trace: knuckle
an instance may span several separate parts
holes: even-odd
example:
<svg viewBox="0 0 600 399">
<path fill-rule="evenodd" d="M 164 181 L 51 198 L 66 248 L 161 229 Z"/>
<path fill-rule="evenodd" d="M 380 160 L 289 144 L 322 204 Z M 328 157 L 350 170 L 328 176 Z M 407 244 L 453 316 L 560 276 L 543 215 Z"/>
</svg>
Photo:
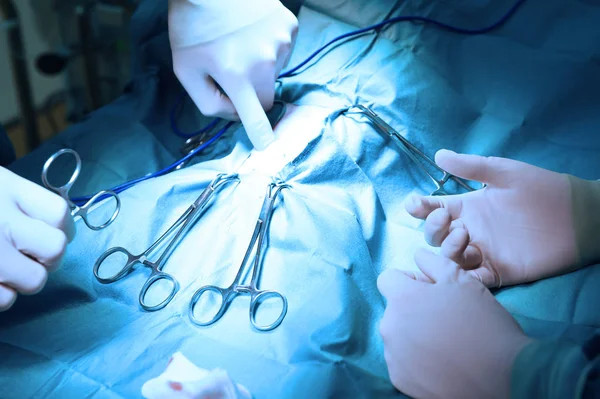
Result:
<svg viewBox="0 0 600 399">
<path fill-rule="evenodd" d="M 0 222 L 0 236 L 4 237 L 9 244 L 14 247 L 15 246 L 11 227 L 8 221 L 4 220 Z"/>
<path fill-rule="evenodd" d="M 60 262 L 65 253 L 68 243 L 68 239 L 65 233 L 61 230 L 57 230 L 56 234 L 52 234 L 52 237 L 47 237 L 47 239 L 51 240 L 50 252 L 48 262 L 51 267 L 55 265 Z"/>
<path fill-rule="evenodd" d="M 383 339 L 386 341 L 390 334 L 390 326 L 389 319 L 390 318 L 386 317 L 387 312 L 385 312 L 383 317 L 380 323 L 379 324 L 379 332 Z"/>
<path fill-rule="evenodd" d="M 70 216 L 70 208 L 68 204 L 62 197 L 56 195 L 53 197 L 54 201 L 52 205 L 52 213 L 57 223 L 63 221 L 66 217 Z"/>
<path fill-rule="evenodd" d="M 68 238 L 66 234 L 61 230 L 58 230 L 58 231 L 55 238 L 55 243 L 57 251 L 57 254 L 60 255 L 64 254 L 64 252 L 68 244 Z"/>
<path fill-rule="evenodd" d="M 4 289 L 6 288 L 0 286 L 0 288 L 3 292 L 0 293 L 0 312 L 6 311 L 7 310 L 11 308 L 15 302 L 17 298 L 17 296 L 16 292 L 11 289 Z"/>
<path fill-rule="evenodd" d="M 287 15 L 289 15 L 289 21 L 292 33 L 298 31 L 299 26 L 299 22 L 297 17 L 292 13 L 291 12 Z"/>
<path fill-rule="evenodd" d="M 482 157 L 481 160 L 480 166 L 482 169 L 486 167 L 489 169 L 503 169 L 504 163 L 502 158 L 494 156 L 485 156 L 487 157 Z"/>
<path fill-rule="evenodd" d="M 48 277 L 48 273 L 46 269 L 42 266 L 38 266 L 32 270 L 21 292 L 26 295 L 32 295 L 37 293 L 41 291 L 45 285 Z"/>
<path fill-rule="evenodd" d="M 213 93 L 209 93 L 209 95 L 205 95 L 198 98 L 194 97 L 194 102 L 198 108 L 201 113 L 206 116 L 213 117 L 219 116 L 223 114 L 227 110 L 225 106 L 226 101 L 222 97 L 221 93 L 216 88 Z"/>
<path fill-rule="evenodd" d="M 244 68 L 238 63 L 229 63 L 229 62 L 223 64 L 221 70 L 223 75 L 228 77 L 231 80 L 241 80 L 244 76 Z"/>
<path fill-rule="evenodd" d="M 403 377 L 402 373 L 398 372 L 390 372 L 390 380 L 393 386 L 397 389 L 401 391 L 402 391 L 405 386 L 405 380 Z"/>
<path fill-rule="evenodd" d="M 50 223 L 54 226 L 61 226 L 65 225 L 66 218 L 71 217 L 71 210 L 67 202 L 61 197 L 57 195 L 53 194 L 52 201 L 49 205 L 48 210 L 49 210 L 48 217 Z"/>
<path fill-rule="evenodd" d="M 445 270 L 454 271 L 459 269 L 459 268 L 458 264 L 451 259 L 447 257 L 443 256 L 440 257 L 440 261 Z"/>
<path fill-rule="evenodd" d="M 219 70 L 219 75 L 221 75 L 228 78 L 226 79 L 233 80 L 240 79 L 244 76 L 245 72 L 245 64 L 240 61 L 239 56 L 237 51 L 224 51 L 224 55 L 220 58 L 218 70 Z"/>
<path fill-rule="evenodd" d="M 436 209 L 427 217 L 427 221 L 428 221 L 437 225 L 442 225 L 449 224 L 451 220 L 451 216 L 447 209 L 442 207 L 437 209 Z"/>
<path fill-rule="evenodd" d="M 487 162 L 492 163 L 496 163 L 501 162 L 502 158 L 495 156 L 485 156 L 484 158 Z"/>
</svg>

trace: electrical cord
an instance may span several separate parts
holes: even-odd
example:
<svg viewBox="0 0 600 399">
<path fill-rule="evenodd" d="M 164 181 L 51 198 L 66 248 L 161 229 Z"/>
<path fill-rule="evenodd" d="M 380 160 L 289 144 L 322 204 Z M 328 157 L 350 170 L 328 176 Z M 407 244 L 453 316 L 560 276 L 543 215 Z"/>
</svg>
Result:
<svg viewBox="0 0 600 399">
<path fill-rule="evenodd" d="M 345 39 L 353 38 L 368 32 L 379 30 L 391 24 L 403 22 L 421 22 L 427 24 L 431 24 L 448 31 L 466 35 L 478 35 L 488 33 L 503 26 L 527 0 L 517 0 L 513 6 L 498 20 L 489 26 L 477 29 L 470 29 L 453 26 L 430 18 L 418 16 L 400 16 L 388 19 L 376 24 L 340 35 L 331 40 L 316 50 L 307 58 L 296 66 L 280 74 L 279 79 L 291 77 L 310 62 L 318 55 L 336 43 Z M 163 175 L 173 170 L 205 149 L 221 137 L 234 123 L 230 121 L 210 139 L 180 160 L 157 172 L 151 173 L 139 178 L 117 186 L 111 189 L 114 193 L 119 193 L 143 181 Z M 206 126 L 196 132 L 188 133 L 181 131 L 177 125 L 176 119 L 177 113 L 187 96 L 187 92 L 183 91 L 176 101 L 170 112 L 170 123 L 173 133 L 178 136 L 187 139 L 207 132 L 214 128 L 222 119 L 216 118 Z M 72 199 L 74 203 L 80 205 L 89 200 L 92 196 L 86 196 Z"/>
<path fill-rule="evenodd" d="M 186 162 L 205 149 L 216 141 L 227 132 L 227 131 L 235 122 L 229 122 L 212 137 L 200 146 L 179 160 L 161 170 L 146 175 L 114 187 L 109 190 L 118 194 L 137 184 L 146 180 L 164 175 L 175 169 L 181 164 Z M 80 206 L 84 204 L 91 199 L 91 196 L 80 197 L 72 198 L 71 201 Z M 108 196 L 99 198 L 101 199 L 108 198 Z"/>
</svg>

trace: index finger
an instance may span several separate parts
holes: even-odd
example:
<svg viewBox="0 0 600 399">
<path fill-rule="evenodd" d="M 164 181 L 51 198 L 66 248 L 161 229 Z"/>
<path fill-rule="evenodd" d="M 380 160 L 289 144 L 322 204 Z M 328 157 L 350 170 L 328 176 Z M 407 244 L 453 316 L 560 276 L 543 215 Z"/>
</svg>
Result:
<svg viewBox="0 0 600 399">
<path fill-rule="evenodd" d="M 62 197 L 22 177 L 13 174 L 16 178 L 13 186 L 15 202 L 21 211 L 28 216 L 41 221 L 51 226 L 62 230 L 66 235 L 69 242 L 74 238 L 76 230 L 69 205 Z"/>
<path fill-rule="evenodd" d="M 453 220 L 460 216 L 462 208 L 462 199 L 465 194 L 459 194 L 457 195 L 453 195 L 441 197 L 439 196 L 422 196 L 414 195 L 405 202 L 405 210 L 413 217 L 424 220 L 434 211 L 441 208 L 445 208 L 448 212 Z"/>
<path fill-rule="evenodd" d="M 275 139 L 274 133 L 265 111 L 262 106 L 256 91 L 250 82 L 245 80 L 232 84 L 227 80 L 222 83 L 223 88 L 232 102 L 237 112 L 249 138 L 255 148 L 259 151 L 266 149 Z"/>
</svg>

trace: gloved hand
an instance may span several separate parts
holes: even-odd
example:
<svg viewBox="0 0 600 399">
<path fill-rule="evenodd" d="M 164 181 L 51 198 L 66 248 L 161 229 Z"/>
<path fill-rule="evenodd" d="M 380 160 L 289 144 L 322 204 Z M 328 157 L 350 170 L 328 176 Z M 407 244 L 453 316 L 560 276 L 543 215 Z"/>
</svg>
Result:
<svg viewBox="0 0 600 399">
<path fill-rule="evenodd" d="M 380 331 L 384 345 L 384 354 L 391 382 L 399 390 L 410 397 L 419 398 L 508 398 L 510 394 L 511 372 L 515 359 L 523 347 L 530 342 L 514 319 L 495 299 L 485 286 L 450 260 L 421 249 L 415 255 L 415 260 L 420 270 L 429 278 L 430 282 L 419 281 L 396 269 L 386 269 L 377 280 L 378 288 L 387 301 L 387 306 L 380 324 Z"/>
<path fill-rule="evenodd" d="M 298 24 L 296 17 L 277 0 L 169 0 L 169 34 L 172 51 L 174 72 L 200 111 L 205 115 L 235 120 L 241 119 L 250 140 L 257 150 L 262 151 L 275 139 L 265 112 L 273 106 L 276 79 L 282 69 L 288 61 L 297 32 Z"/>
<path fill-rule="evenodd" d="M 581 190 L 571 190 L 577 185 L 595 184 L 510 159 L 459 154 L 446 150 L 439 150 L 435 158 L 437 164 L 449 172 L 463 178 L 486 183 L 488 187 L 475 192 L 444 197 L 416 197 L 407 201 L 406 209 L 414 217 L 426 220 L 424 228 L 426 241 L 432 246 L 441 247 L 441 253 L 458 264 L 489 287 L 524 283 L 568 272 L 589 262 L 600 255 L 600 245 L 596 245 L 583 235 L 597 237 L 597 233 L 583 232 L 595 230 L 589 226 L 579 226 L 574 217 L 578 212 L 593 213 L 588 204 L 583 210 L 578 204 Z"/>
<path fill-rule="evenodd" d="M 58 267 L 65 251 L 67 243 L 75 236 L 75 226 L 67 203 L 59 196 L 5 169 L 0 167 L 0 312 L 10 308 L 17 298 L 17 293 L 29 295 L 39 292 L 47 281 L 48 273 Z"/>
</svg>

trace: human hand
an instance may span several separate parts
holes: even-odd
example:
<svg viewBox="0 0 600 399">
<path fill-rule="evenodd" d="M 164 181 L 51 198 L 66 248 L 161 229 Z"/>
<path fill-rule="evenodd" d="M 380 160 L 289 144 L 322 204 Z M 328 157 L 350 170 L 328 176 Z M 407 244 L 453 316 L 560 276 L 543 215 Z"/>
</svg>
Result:
<svg viewBox="0 0 600 399">
<path fill-rule="evenodd" d="M 417 266 L 431 281 L 419 281 L 396 269 L 386 269 L 377 280 L 378 288 L 387 301 L 387 306 L 380 324 L 380 331 L 384 345 L 384 354 L 391 382 L 399 390 L 410 397 L 421 398 L 509 398 L 511 370 L 517 355 L 529 341 L 515 320 L 495 299 L 486 287 L 451 260 L 421 249 L 414 255 Z"/>
<path fill-rule="evenodd" d="M 265 111 L 273 107 L 276 80 L 289 58 L 297 32 L 298 24 L 296 17 L 277 0 L 231 0 L 199 2 L 195 0 L 171 0 L 169 11 L 169 32 L 172 51 L 174 72 L 203 115 L 235 120 L 241 119 L 250 140 L 257 150 L 264 150 L 275 138 Z"/>
<path fill-rule="evenodd" d="M 9 309 L 17 299 L 17 293 L 28 295 L 37 293 L 44 287 L 49 273 L 59 266 L 67 244 L 74 237 L 75 227 L 68 205 L 61 197 L 5 169 L 0 167 L 0 258 L 0 312 Z"/>
<path fill-rule="evenodd" d="M 567 175 L 557 173 L 511 159 L 460 154 L 440 149 L 435 158 L 437 164 L 449 172 L 463 178 L 486 183 L 488 187 L 474 192 L 444 197 L 416 197 L 406 203 L 406 209 L 414 217 L 426 220 L 424 229 L 426 241 L 432 246 L 441 247 L 441 253 L 455 262 L 489 287 L 524 283 L 568 272 L 575 268 L 579 260 L 572 211 L 571 189 Z"/>
</svg>

